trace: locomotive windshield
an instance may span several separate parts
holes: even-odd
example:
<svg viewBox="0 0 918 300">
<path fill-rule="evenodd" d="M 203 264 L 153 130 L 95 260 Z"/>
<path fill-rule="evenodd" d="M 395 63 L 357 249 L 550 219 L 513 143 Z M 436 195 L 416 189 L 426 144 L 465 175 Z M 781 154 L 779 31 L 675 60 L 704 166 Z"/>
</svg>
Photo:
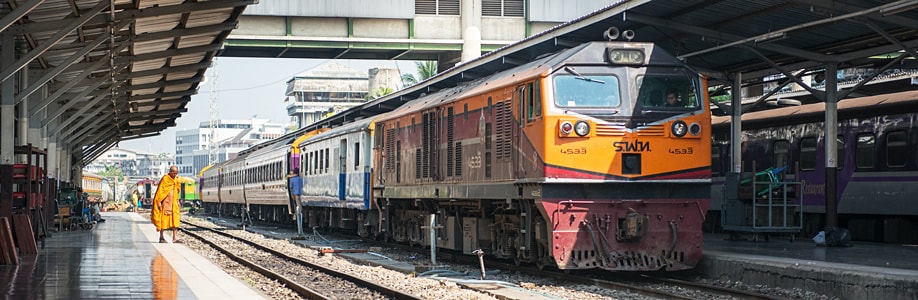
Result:
<svg viewBox="0 0 918 300">
<path fill-rule="evenodd" d="M 565 69 L 571 69 L 569 72 L 573 74 L 560 74 L 554 77 L 554 96 L 555 102 L 558 107 L 589 107 L 594 108 L 617 107 L 621 105 L 619 86 L 619 81 L 617 77 L 613 75 L 592 75 L 590 74 L 582 75 L 578 73 L 570 68 Z"/>
<path fill-rule="evenodd" d="M 684 68 L 647 68 L 647 72 L 636 77 L 636 86 L 638 91 L 637 98 L 638 104 L 643 111 L 675 111 L 696 110 L 700 105 L 693 78 Z"/>
</svg>

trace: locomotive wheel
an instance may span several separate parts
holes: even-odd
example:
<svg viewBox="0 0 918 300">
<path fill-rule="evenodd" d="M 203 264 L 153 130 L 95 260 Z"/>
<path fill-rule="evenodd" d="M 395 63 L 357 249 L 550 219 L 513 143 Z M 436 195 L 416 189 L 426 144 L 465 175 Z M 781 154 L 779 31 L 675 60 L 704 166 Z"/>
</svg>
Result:
<svg viewBox="0 0 918 300">
<path fill-rule="evenodd" d="M 537 268 L 540 270 L 544 270 L 551 264 L 545 259 L 538 259 L 536 263 Z"/>
<path fill-rule="evenodd" d="M 517 256 L 514 256 L 513 259 L 514 264 L 517 266 L 521 266 L 523 263 L 522 259 Z"/>
</svg>

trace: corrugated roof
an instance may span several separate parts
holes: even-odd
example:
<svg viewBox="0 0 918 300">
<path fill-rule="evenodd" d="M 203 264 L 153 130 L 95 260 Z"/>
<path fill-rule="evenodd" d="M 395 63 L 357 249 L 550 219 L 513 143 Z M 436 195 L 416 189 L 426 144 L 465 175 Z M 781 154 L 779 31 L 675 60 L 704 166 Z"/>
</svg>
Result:
<svg viewBox="0 0 918 300">
<path fill-rule="evenodd" d="M 634 0 L 616 2 L 599 10 L 489 53 L 440 73 L 424 82 L 327 118 L 300 131 L 307 131 L 322 127 L 331 127 L 390 110 L 425 93 L 454 86 L 458 83 L 511 68 L 545 54 L 576 46 L 585 42 L 603 40 L 603 32 L 612 27 L 635 32 L 633 41 L 654 43 L 709 75 L 711 85 L 730 84 L 736 73 L 741 73 L 747 84 L 755 84 L 768 75 L 804 69 L 815 70 L 823 68 L 826 62 L 839 62 L 838 69 L 857 66 L 882 68 L 896 59 L 896 55 L 883 58 L 870 58 L 882 54 L 900 52 L 905 47 L 918 48 L 918 0 L 884 1 L 853 1 L 800 0 L 788 1 L 709 0 L 705 1 L 661 0 Z M 895 64 L 896 68 L 917 68 L 915 58 Z"/>
<path fill-rule="evenodd" d="M 30 70 L 30 86 L 17 93 L 17 103 L 30 94 L 29 113 L 34 118 L 43 118 L 42 125 L 48 125 L 48 132 L 59 132 L 58 143 L 69 146 L 73 153 L 83 153 L 83 162 L 87 163 L 121 140 L 152 136 L 175 124 L 175 120 L 184 112 L 191 95 L 195 94 L 206 70 L 245 7 L 257 0 L 196 1 L 172 0 L 34 0 L 30 1 L 4 1 L 0 6 L 0 14 L 7 23 L 0 23 L 4 33 L 16 35 L 17 41 L 0 47 L 13 45 L 19 54 L 13 66 L 24 65 Z M 11 77 L 16 70 L 5 65 L 0 74 Z M 49 86 L 48 95 L 39 96 L 41 86 Z"/>
</svg>

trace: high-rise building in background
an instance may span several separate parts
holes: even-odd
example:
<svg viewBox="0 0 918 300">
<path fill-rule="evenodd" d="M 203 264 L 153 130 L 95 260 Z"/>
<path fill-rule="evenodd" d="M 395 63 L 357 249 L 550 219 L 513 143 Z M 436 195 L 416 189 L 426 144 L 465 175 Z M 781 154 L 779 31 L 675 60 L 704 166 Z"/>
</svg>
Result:
<svg viewBox="0 0 918 300">
<path fill-rule="evenodd" d="M 214 132 L 216 143 L 219 147 L 217 153 L 217 162 L 222 162 L 235 157 L 237 153 L 254 145 L 263 142 L 282 136 L 285 132 L 284 125 L 272 123 L 267 119 L 252 118 L 247 120 L 218 120 Z M 200 122 L 199 128 L 176 131 L 175 162 L 181 176 L 197 177 L 202 169 L 208 165 L 209 157 L 208 147 L 210 143 L 210 121 Z"/>
<path fill-rule="evenodd" d="M 296 121 L 297 129 L 316 122 L 327 116 L 363 103 L 367 101 L 369 95 L 383 87 L 388 87 L 390 92 L 401 89 L 400 74 L 397 69 L 388 69 L 374 68 L 367 72 L 359 71 L 338 63 L 330 62 L 296 75 L 287 82 L 286 101 L 288 115 Z"/>
</svg>

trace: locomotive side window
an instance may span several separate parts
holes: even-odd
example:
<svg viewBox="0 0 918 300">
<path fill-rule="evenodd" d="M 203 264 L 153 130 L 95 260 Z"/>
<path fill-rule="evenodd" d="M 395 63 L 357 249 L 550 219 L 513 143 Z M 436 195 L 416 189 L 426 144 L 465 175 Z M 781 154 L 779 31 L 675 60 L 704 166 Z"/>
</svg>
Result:
<svg viewBox="0 0 918 300">
<path fill-rule="evenodd" d="M 857 140 L 855 157 L 857 169 L 867 169 L 874 168 L 875 164 L 876 151 L 875 146 L 875 136 L 871 133 L 863 133 L 857 135 Z"/>
<path fill-rule="evenodd" d="M 816 165 L 817 147 L 817 141 L 815 137 L 809 137 L 807 138 L 802 138 L 800 141 L 800 169 L 809 171 L 810 170 L 814 170 Z"/>
<path fill-rule="evenodd" d="M 886 134 L 886 147 L 887 167 L 905 167 L 907 160 L 907 139 L 905 131 L 891 131 Z"/>
<path fill-rule="evenodd" d="M 542 109 L 539 85 L 538 81 L 534 83 L 528 83 L 524 91 L 525 97 L 527 117 L 527 122 L 532 122 L 541 117 L 542 115 Z"/>
<path fill-rule="evenodd" d="M 789 141 L 785 140 L 778 140 L 773 143 L 774 166 L 773 164 L 773 168 L 778 168 L 786 166 L 790 168 L 789 164 L 790 158 L 790 145 Z"/>
</svg>

